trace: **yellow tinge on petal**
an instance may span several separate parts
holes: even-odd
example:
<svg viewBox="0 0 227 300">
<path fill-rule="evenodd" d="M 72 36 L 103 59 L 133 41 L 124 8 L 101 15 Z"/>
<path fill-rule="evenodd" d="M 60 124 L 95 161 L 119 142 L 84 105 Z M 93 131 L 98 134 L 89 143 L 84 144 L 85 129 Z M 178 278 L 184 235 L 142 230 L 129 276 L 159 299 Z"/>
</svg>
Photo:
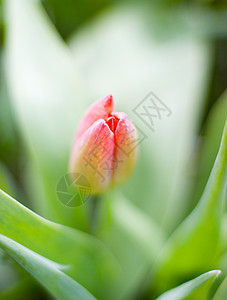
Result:
<svg viewBox="0 0 227 300">
<path fill-rule="evenodd" d="M 122 113 L 114 113 L 114 115 L 118 117 L 119 121 L 115 131 L 115 138 L 114 161 L 114 169 L 111 186 L 115 186 L 120 184 L 126 180 L 132 172 L 134 168 L 137 156 L 137 132 L 135 127 L 131 121 L 126 114 Z"/>
<path fill-rule="evenodd" d="M 114 103 L 112 95 L 108 95 L 94 103 L 87 111 L 79 126 L 70 161 L 70 172 L 82 174 L 89 182 L 92 194 L 102 193 L 109 188 L 120 184 L 128 178 L 134 167 L 137 155 L 137 149 L 136 145 L 137 141 L 137 132 L 132 122 L 125 113 L 118 113 L 114 112 Z"/>
<path fill-rule="evenodd" d="M 91 189 L 91 193 L 94 194 L 100 193 L 104 191 L 108 188 L 111 183 L 112 171 L 112 160 L 114 149 L 114 135 L 107 125 L 104 120 L 100 119 L 101 120 L 96 121 L 92 126 L 88 128 L 76 142 L 72 154 L 70 164 L 70 171 L 76 173 L 80 173 L 84 175 L 90 183 Z"/>
</svg>

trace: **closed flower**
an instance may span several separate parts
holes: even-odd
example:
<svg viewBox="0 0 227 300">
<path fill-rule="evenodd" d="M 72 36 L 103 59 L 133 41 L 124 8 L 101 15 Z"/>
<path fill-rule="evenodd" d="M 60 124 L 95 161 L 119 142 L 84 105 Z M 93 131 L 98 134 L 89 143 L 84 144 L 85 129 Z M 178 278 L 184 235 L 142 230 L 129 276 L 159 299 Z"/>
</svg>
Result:
<svg viewBox="0 0 227 300">
<path fill-rule="evenodd" d="M 102 192 L 109 188 L 120 184 L 128 178 L 134 167 L 137 154 L 136 141 L 137 143 L 137 132 L 132 122 L 126 114 L 122 112 L 114 112 L 114 101 L 112 95 L 109 95 L 95 102 L 86 112 L 79 126 L 73 147 L 70 160 L 70 172 L 83 174 L 88 180 L 90 184 L 92 194 L 97 194 Z"/>
</svg>

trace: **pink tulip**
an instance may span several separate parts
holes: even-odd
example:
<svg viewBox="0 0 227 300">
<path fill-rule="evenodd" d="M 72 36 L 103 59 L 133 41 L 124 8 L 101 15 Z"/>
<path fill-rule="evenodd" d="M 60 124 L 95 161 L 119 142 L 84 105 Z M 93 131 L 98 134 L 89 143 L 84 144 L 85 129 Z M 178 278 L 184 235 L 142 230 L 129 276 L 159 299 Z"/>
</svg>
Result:
<svg viewBox="0 0 227 300">
<path fill-rule="evenodd" d="M 70 162 L 70 172 L 83 174 L 86 177 L 90 184 L 92 194 L 97 194 L 102 192 L 109 188 L 122 183 L 129 176 L 133 169 L 135 164 L 137 153 L 136 143 L 137 141 L 137 132 L 132 122 L 125 113 L 119 112 L 121 113 L 114 112 L 114 101 L 112 95 L 108 95 L 92 104 L 85 114 L 79 126 L 72 152 Z"/>
</svg>

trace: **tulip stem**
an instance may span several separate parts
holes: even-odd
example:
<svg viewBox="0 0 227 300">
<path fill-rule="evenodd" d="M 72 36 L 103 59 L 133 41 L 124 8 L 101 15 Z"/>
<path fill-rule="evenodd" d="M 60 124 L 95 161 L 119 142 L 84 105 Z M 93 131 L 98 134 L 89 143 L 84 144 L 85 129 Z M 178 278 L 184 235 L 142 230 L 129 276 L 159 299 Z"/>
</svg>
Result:
<svg viewBox="0 0 227 300">
<path fill-rule="evenodd" d="M 99 215 L 100 206 L 100 202 L 101 198 L 100 195 L 94 195 L 90 200 L 91 205 L 90 206 L 90 218 L 91 232 L 94 236 L 97 230 Z"/>
</svg>

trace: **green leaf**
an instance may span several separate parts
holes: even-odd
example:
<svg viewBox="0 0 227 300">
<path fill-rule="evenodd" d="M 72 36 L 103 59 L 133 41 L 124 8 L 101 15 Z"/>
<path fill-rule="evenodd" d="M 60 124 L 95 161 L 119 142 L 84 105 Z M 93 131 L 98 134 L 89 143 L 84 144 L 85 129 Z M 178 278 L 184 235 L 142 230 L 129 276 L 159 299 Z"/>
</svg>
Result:
<svg viewBox="0 0 227 300">
<path fill-rule="evenodd" d="M 73 30 L 78 29 L 79 26 L 87 21 L 93 17 L 101 10 L 112 4 L 114 4 L 107 0 L 96 0 L 98 1 L 87 0 L 82 2 L 72 1 L 68 2 L 66 6 L 61 0 L 44 0 L 43 3 L 47 10 L 50 16 L 54 19 L 54 23 L 58 30 L 64 38 L 71 34 Z"/>
<path fill-rule="evenodd" d="M 65 267 L 57 264 L 53 261 L 49 260 L 14 241 L 0 234 L 0 246 L 13 258 L 33 276 L 57 299 L 62 300 L 62 299 L 69 300 L 90 300 L 95 299 L 86 289 L 64 273 L 60 269 Z"/>
<path fill-rule="evenodd" d="M 213 300 L 226 300 L 227 290 L 227 277 L 226 277 L 218 289 L 214 296 Z"/>
<path fill-rule="evenodd" d="M 194 3 L 190 6 L 181 6 L 176 1 L 172 6 L 154 5 L 152 7 L 152 2 L 149 8 L 147 13 L 147 17 L 151 18 L 150 24 L 152 32 L 157 36 L 157 38 L 167 39 L 171 36 L 187 35 L 194 36 L 201 38 L 207 37 L 210 38 L 225 37 L 227 34 L 227 32 L 225 24 L 227 15 L 227 11 L 224 7 L 219 9 L 215 9 L 210 7 L 203 6 L 199 6 Z"/>
<path fill-rule="evenodd" d="M 12 283 L 5 288 L 0 290 L 0 299 L 3 300 L 9 300 L 16 299 L 18 300 L 31 299 L 33 298 L 35 293 L 37 293 L 37 288 L 41 294 L 41 295 L 46 294 L 43 287 L 42 291 L 40 288 L 40 283 L 36 281 L 36 279 L 31 276 L 24 269 L 24 276 L 12 284 Z"/>
<path fill-rule="evenodd" d="M 6 171 L 6 169 L 0 162 L 0 189 L 4 190 L 7 194 L 8 193 L 11 191 L 11 187 L 9 182 L 9 178 L 7 178 L 7 174 L 8 175 Z"/>
<path fill-rule="evenodd" d="M 224 257 L 226 257 L 227 255 L 227 212 L 224 212 L 222 219 L 221 235 L 222 247 L 222 251 L 224 251 Z M 226 264 L 225 262 L 226 267 L 225 267 L 227 271 L 227 261 L 225 258 Z"/>
<path fill-rule="evenodd" d="M 51 222 L 39 216 L 20 204 L 2 191 L 0 191 L 0 233 L 8 237 L 16 242 L 45 257 L 60 264 L 70 266 L 64 271 L 70 276 L 84 286 L 96 296 L 101 299 L 106 297 L 109 292 L 114 297 L 118 292 L 117 287 L 120 280 L 120 274 L 119 267 L 112 255 L 105 247 L 102 243 L 95 238 L 85 233 L 72 229 L 68 227 Z"/>
<path fill-rule="evenodd" d="M 190 203 L 193 205 L 198 201 L 205 187 L 217 155 L 219 147 L 221 141 L 222 133 L 226 118 L 227 106 L 227 89 L 217 101 L 212 108 L 211 112 L 209 114 L 206 122 L 204 128 L 202 135 L 201 146 L 199 149 L 199 155 L 196 161 L 196 165 L 197 169 L 192 172 L 197 174 L 194 180 L 195 186 L 194 191 L 191 197 Z"/>
<path fill-rule="evenodd" d="M 104 199 L 100 214 L 101 224 L 99 230 L 98 237 L 107 244 L 112 251 L 122 267 L 124 274 L 122 281 L 122 287 L 123 287 L 120 298 L 123 299 L 130 299 L 134 292 L 141 283 L 147 270 L 148 265 L 153 264 L 158 254 L 166 239 L 165 234 L 161 228 L 156 223 L 151 220 L 148 215 L 133 204 L 121 193 L 117 192 L 116 193 L 112 193 Z"/>
<path fill-rule="evenodd" d="M 119 229 L 124 231 L 134 242 L 142 248 L 147 257 L 152 258 L 157 256 L 160 250 L 163 245 L 166 238 L 164 233 L 162 229 L 154 222 L 142 211 L 137 207 L 128 201 L 122 194 L 119 193 L 112 199 L 110 211 L 112 220 Z"/>
<path fill-rule="evenodd" d="M 46 13 L 40 1 L 32 0 L 10 0 L 5 2 L 6 34 L 5 60 L 7 83 L 12 104 L 21 131 L 29 151 L 28 170 L 29 168 L 27 187 L 30 193 L 31 202 L 35 200 L 35 210 L 54 221 L 60 222 L 72 226 L 76 226 L 85 230 L 87 225 L 86 217 L 81 207 L 74 209 L 69 209 L 61 204 L 56 197 L 56 186 L 60 178 L 68 173 L 68 164 L 71 147 L 77 123 L 86 105 L 85 99 L 77 72 L 74 68 L 71 54 L 65 43 L 60 37 Z"/>
<path fill-rule="evenodd" d="M 227 121 L 226 121 L 219 151 L 213 168 L 205 190 L 198 204 L 192 212 L 177 229 L 170 238 L 163 250 L 159 258 L 154 271 L 152 283 L 152 288 L 161 291 L 165 290 L 179 283 L 182 278 L 187 278 L 192 274 L 197 274 L 210 269 L 214 268 L 218 261 L 218 252 L 220 245 L 220 226 L 222 214 L 223 202 L 226 196 L 227 161 Z"/>
<path fill-rule="evenodd" d="M 192 299 L 190 300 L 197 299 L 208 299 L 208 296 L 210 288 L 219 275 L 220 275 L 221 271 L 217 270 L 215 270 L 203 274 L 185 283 L 184 283 L 177 287 L 166 292 L 157 298 L 157 300 L 173 300 Z"/>
<path fill-rule="evenodd" d="M 88 24 L 72 38 L 69 44 L 74 54 L 76 67 L 80 71 L 81 77 L 89 86 L 90 99 L 111 92 L 116 99 L 116 110 L 126 112 L 134 122 L 147 137 L 139 146 L 139 154 L 137 166 L 132 177 L 122 188 L 127 198 L 145 211 L 159 224 L 164 227 L 170 233 L 187 213 L 188 200 L 185 196 L 190 192 L 190 178 L 185 177 L 188 161 L 192 151 L 201 113 L 205 91 L 208 83 L 208 73 L 210 69 L 211 48 L 209 43 L 197 39 L 185 34 L 179 38 L 158 39 L 153 33 L 153 28 L 160 22 L 153 12 L 149 17 L 149 22 L 144 21 L 148 11 L 141 6 L 131 3 L 116 5 L 112 10 L 106 11 Z M 140 119 L 146 121 L 149 125 L 149 116 L 142 117 L 143 109 L 140 105 L 141 119 L 134 114 L 133 110 L 151 91 L 159 97 L 172 112 L 171 116 L 166 117 L 167 113 L 161 115 L 161 120 L 154 117 L 154 132 Z M 160 26 L 166 30 L 161 22 Z M 149 112 L 156 114 L 155 110 Z M 174 211 L 177 206 L 177 213 Z M 149 105 L 149 101 L 145 105 Z"/>
</svg>

